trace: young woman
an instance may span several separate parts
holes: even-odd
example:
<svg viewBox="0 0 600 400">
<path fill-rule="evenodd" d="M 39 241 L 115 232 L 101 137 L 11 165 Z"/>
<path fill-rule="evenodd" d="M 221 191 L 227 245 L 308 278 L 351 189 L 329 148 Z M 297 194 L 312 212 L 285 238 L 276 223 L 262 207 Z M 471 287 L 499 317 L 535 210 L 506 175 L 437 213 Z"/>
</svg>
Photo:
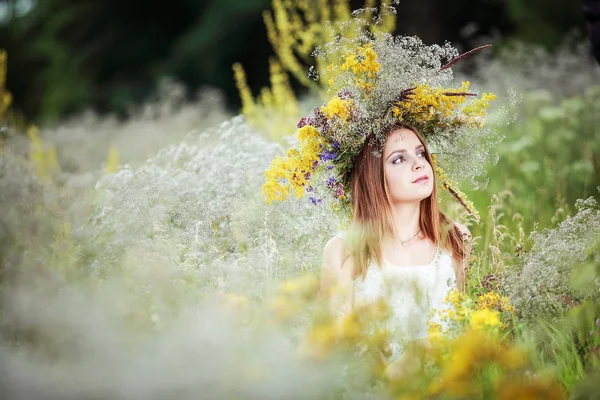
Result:
<svg viewBox="0 0 600 400">
<path fill-rule="evenodd" d="M 383 298 L 392 312 L 387 321 L 391 335 L 392 359 L 401 354 L 406 358 L 405 343 L 427 338 L 429 317 L 434 310 L 444 307 L 444 299 L 452 288 L 463 290 L 471 237 L 467 228 L 451 221 L 439 210 L 436 179 L 442 179 L 444 186 L 476 220 L 478 216 L 472 206 L 454 186 L 456 180 L 477 176 L 482 161 L 477 151 L 494 131 L 486 127 L 486 113 L 496 95 L 489 93 L 478 94 L 469 92 L 470 82 L 462 82 L 461 87 L 447 87 L 452 75 L 449 69 L 460 60 L 488 46 L 482 46 L 460 55 L 448 46 L 427 46 L 415 37 L 398 37 L 383 34 L 361 36 L 351 42 L 334 40 L 318 52 L 330 62 L 322 76 L 330 76 L 328 92 L 336 93 L 327 103 L 315 108 L 298 122 L 297 145 L 282 156 L 277 156 L 265 172 L 266 181 L 262 189 L 267 202 L 287 200 L 292 194 L 299 198 L 307 192 L 313 205 L 326 204 L 350 222 L 350 228 L 327 242 L 323 254 L 321 293 L 328 300 L 334 314 L 349 313 L 354 306 Z M 434 171 L 432 157 L 420 132 L 438 145 L 443 156 Z"/>
<path fill-rule="evenodd" d="M 432 165 L 432 158 L 426 144 L 416 129 L 408 125 L 398 123 L 388 132 L 382 155 L 377 157 L 367 144 L 355 158 L 351 182 L 354 218 L 352 239 L 347 241 L 342 233 L 328 241 L 324 249 L 321 288 L 323 294 L 329 297 L 332 313 L 343 314 L 350 311 L 354 304 L 376 300 L 383 297 L 393 312 L 390 323 L 400 342 L 392 344 L 392 350 L 397 356 L 404 342 L 426 338 L 428 328 L 428 317 L 433 309 L 442 307 L 445 296 L 453 288 L 464 289 L 466 264 L 471 244 L 471 234 L 465 226 L 451 221 L 439 210 L 436 187 L 436 178 Z"/>
</svg>

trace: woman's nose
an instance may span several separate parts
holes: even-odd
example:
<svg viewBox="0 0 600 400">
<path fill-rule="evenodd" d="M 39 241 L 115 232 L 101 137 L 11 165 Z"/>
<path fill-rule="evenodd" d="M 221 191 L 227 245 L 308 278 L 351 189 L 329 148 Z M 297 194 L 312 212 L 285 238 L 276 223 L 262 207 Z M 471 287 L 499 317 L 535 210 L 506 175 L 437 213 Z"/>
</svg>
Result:
<svg viewBox="0 0 600 400">
<path fill-rule="evenodd" d="M 415 170 L 420 169 L 424 167 L 424 164 L 425 160 L 418 157 L 416 157 L 414 162 L 413 163 L 413 169 Z"/>
</svg>

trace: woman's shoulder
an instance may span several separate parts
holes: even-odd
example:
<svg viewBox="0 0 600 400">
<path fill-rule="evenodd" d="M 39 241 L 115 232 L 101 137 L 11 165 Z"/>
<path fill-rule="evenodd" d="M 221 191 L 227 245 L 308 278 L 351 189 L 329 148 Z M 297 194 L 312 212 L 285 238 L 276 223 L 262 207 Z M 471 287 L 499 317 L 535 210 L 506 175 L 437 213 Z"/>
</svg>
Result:
<svg viewBox="0 0 600 400">
<path fill-rule="evenodd" d="M 324 247 L 324 259 L 335 259 L 343 261 L 345 252 L 345 244 L 344 240 L 345 236 L 343 232 L 338 232 L 337 234 L 328 240 Z"/>
<path fill-rule="evenodd" d="M 350 263 L 351 264 L 348 250 L 345 241 L 345 236 L 344 232 L 338 232 L 337 234 L 328 240 L 324 247 L 323 254 L 323 263 L 330 268 L 342 269 L 344 265 Z"/>
</svg>

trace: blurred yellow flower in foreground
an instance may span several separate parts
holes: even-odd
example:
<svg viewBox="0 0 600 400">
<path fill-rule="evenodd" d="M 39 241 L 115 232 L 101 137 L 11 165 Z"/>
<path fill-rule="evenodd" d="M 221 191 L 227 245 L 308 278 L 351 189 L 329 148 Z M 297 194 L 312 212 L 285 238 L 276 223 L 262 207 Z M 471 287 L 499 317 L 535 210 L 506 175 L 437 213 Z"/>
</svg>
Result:
<svg viewBox="0 0 600 400">
<path fill-rule="evenodd" d="M 278 293 L 271 302 L 271 308 L 274 313 L 276 318 L 281 321 L 285 321 L 290 319 L 297 315 L 306 305 L 309 300 L 316 298 L 320 286 L 320 282 L 318 278 L 312 275 L 305 275 L 296 278 L 283 281 L 280 285 Z"/>
<path fill-rule="evenodd" d="M 470 325 L 473 329 L 481 329 L 487 327 L 496 327 L 501 325 L 498 312 L 494 310 L 483 309 L 475 311 L 471 316 Z"/>
<path fill-rule="evenodd" d="M 532 399 L 559 400 L 566 397 L 563 389 L 558 383 L 549 378 L 545 377 L 535 378 L 527 380 L 520 379 L 513 377 L 508 377 L 497 382 L 496 387 L 496 398 L 500 400 L 527 400 Z"/>
<path fill-rule="evenodd" d="M 441 373 L 439 379 L 432 381 L 428 389 L 428 395 L 441 395 L 477 397 L 482 397 L 485 386 L 485 379 L 495 379 L 502 376 L 501 372 L 508 374 L 513 371 L 522 369 L 527 363 L 527 355 L 521 350 L 515 347 L 507 346 L 494 335 L 481 331 L 471 329 L 449 342 L 448 350 L 450 355 L 441 365 Z M 491 367 L 498 372 L 490 377 L 485 375 L 485 367 Z"/>
<path fill-rule="evenodd" d="M 282 282 L 281 287 L 281 292 L 290 295 L 297 295 L 308 296 L 315 295 L 319 288 L 319 279 L 313 275 L 306 275 L 301 277 L 294 279 L 287 280 Z"/>
</svg>

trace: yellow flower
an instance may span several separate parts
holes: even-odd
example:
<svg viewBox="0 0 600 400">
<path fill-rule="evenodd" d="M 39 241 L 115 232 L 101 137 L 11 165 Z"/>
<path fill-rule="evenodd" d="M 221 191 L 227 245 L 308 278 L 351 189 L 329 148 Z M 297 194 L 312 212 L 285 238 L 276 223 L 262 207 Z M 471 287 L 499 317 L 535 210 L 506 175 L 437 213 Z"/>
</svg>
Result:
<svg viewBox="0 0 600 400">
<path fill-rule="evenodd" d="M 352 100 L 345 100 L 338 98 L 340 97 L 335 96 L 328 102 L 326 106 L 322 107 L 321 111 L 325 113 L 331 119 L 335 114 L 344 121 L 348 120 L 350 113 L 350 107 L 352 104 Z"/>
<path fill-rule="evenodd" d="M 319 286 L 319 280 L 315 276 L 311 275 L 307 275 L 297 278 L 284 281 L 281 285 L 281 291 L 288 295 L 301 295 L 301 296 L 313 294 L 318 290 Z"/>
<path fill-rule="evenodd" d="M 440 324 L 436 323 L 431 323 L 428 328 L 428 338 L 430 343 L 435 346 L 437 345 L 441 345 L 443 342 L 444 336 L 442 331 L 442 327 Z"/>
<path fill-rule="evenodd" d="M 345 58 L 345 62 L 342 64 L 341 69 L 344 70 L 350 69 L 359 63 L 356 60 L 356 59 L 355 55 L 350 55 Z"/>
<path fill-rule="evenodd" d="M 477 300 L 478 307 L 480 310 L 485 309 L 495 309 L 499 307 L 500 301 L 500 297 L 497 293 L 493 292 L 488 292 L 483 295 L 479 296 Z"/>
<path fill-rule="evenodd" d="M 347 349 L 355 347 L 358 342 L 362 337 L 363 331 L 358 319 L 358 313 L 352 312 L 335 320 L 331 320 L 313 326 L 306 336 L 305 342 L 302 346 L 300 353 L 311 358 L 323 359 L 337 348 L 342 347 Z"/>
<path fill-rule="evenodd" d="M 300 128 L 297 134 L 298 139 L 303 142 L 306 142 L 312 139 L 318 139 L 319 137 L 319 131 L 314 127 L 310 125 L 305 125 L 304 127 Z"/>
<path fill-rule="evenodd" d="M 430 384 L 426 391 L 428 397 L 451 397 L 488 398 L 484 394 L 488 389 L 486 384 L 482 382 L 487 366 L 493 366 L 500 374 L 492 378 L 492 383 L 494 387 L 495 395 L 500 395 L 503 384 L 497 386 L 496 383 L 501 383 L 505 379 L 515 380 L 515 376 L 523 375 L 520 370 L 528 363 L 527 353 L 515 346 L 506 346 L 496 335 L 492 335 L 488 332 L 469 329 L 459 336 L 450 340 L 446 348 L 450 356 L 439 358 L 437 362 L 441 369 L 440 377 Z M 521 398 L 512 396 L 501 396 L 497 398 Z"/>
<path fill-rule="evenodd" d="M 376 74 L 379 70 L 381 65 L 377 61 L 377 55 L 370 45 L 357 48 L 356 53 L 348 55 L 341 67 L 342 70 L 347 70 L 351 69 L 356 76 L 364 76 L 368 78 L 374 78 Z"/>
<path fill-rule="evenodd" d="M 483 309 L 496 310 L 500 312 L 504 312 L 513 313 L 514 309 L 510 302 L 509 298 L 500 295 L 494 292 L 488 292 L 483 295 L 479 296 L 477 302 L 479 310 Z"/>
<path fill-rule="evenodd" d="M 270 305 L 277 319 L 281 321 L 285 321 L 290 319 L 296 315 L 300 312 L 300 306 L 299 302 L 292 300 L 284 296 L 278 295 L 272 300 Z"/>
<path fill-rule="evenodd" d="M 517 379 L 507 377 L 501 380 L 494 386 L 497 394 L 497 399 L 502 400 L 516 400 L 537 399 L 558 400 L 566 398 L 564 390 L 559 383 L 547 377 L 542 377 L 531 379 Z"/>
<path fill-rule="evenodd" d="M 328 82 L 330 86 L 334 84 L 334 81 L 332 77 Z"/>
<path fill-rule="evenodd" d="M 476 124 L 481 125 L 482 121 L 476 118 L 479 117 L 484 117 L 486 113 L 490 106 L 490 102 L 496 99 L 497 96 L 491 93 L 483 93 L 481 98 L 472 100 L 469 105 L 463 108 L 462 112 L 468 117 L 471 124 Z"/>
<path fill-rule="evenodd" d="M 496 327 L 500 325 L 499 313 L 494 310 L 483 309 L 475 311 L 471 316 L 470 325 L 473 329 L 478 330 L 487 327 Z"/>
<path fill-rule="evenodd" d="M 299 149 L 293 148 L 288 151 L 285 158 L 277 156 L 265 172 L 266 181 L 262 188 L 262 192 L 267 203 L 270 204 L 274 201 L 285 201 L 291 190 L 297 198 L 302 197 L 313 169 L 314 162 L 319 159 L 320 145 L 322 142 L 322 138 L 316 128 L 307 124 L 299 130 L 297 135 L 300 142 Z"/>
<path fill-rule="evenodd" d="M 464 293 L 456 289 L 452 289 L 447 295 L 445 300 L 444 301 L 448 304 L 452 305 L 455 309 L 457 309 L 461 307 L 461 303 L 464 301 L 465 297 Z"/>
<path fill-rule="evenodd" d="M 456 95 L 450 96 L 446 93 L 466 93 L 470 84 L 468 81 L 462 83 L 461 88 L 455 89 L 433 88 L 427 85 L 417 85 L 410 99 L 397 104 L 403 109 L 403 115 L 411 115 L 414 119 L 418 119 L 426 121 L 438 120 L 441 118 L 448 118 L 452 116 L 466 100 L 465 96 Z"/>
</svg>

